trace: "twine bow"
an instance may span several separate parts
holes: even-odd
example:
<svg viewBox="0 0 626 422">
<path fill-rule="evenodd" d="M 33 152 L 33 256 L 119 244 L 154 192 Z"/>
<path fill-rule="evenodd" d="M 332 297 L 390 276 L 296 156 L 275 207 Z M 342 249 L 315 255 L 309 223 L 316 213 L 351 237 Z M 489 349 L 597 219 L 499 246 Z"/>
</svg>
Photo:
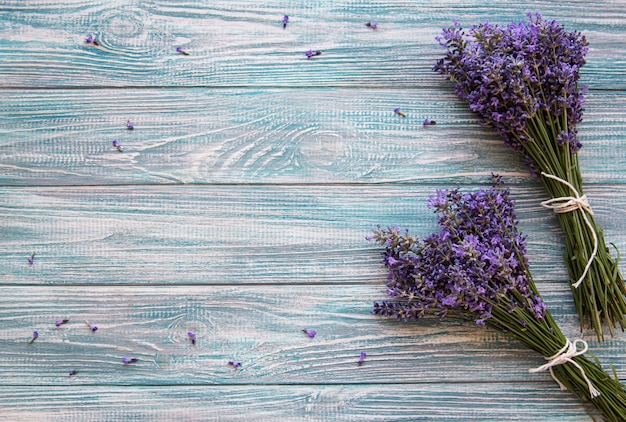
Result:
<svg viewBox="0 0 626 422">
<path fill-rule="evenodd" d="M 573 360 L 574 357 L 582 355 L 588 350 L 588 345 L 585 340 L 575 339 L 573 342 L 566 338 L 566 344 L 561 350 L 552 356 L 544 358 L 549 362 L 539 367 L 528 370 L 532 373 L 542 372 L 548 369 L 553 379 L 555 380 L 562 390 L 567 390 L 564 384 L 555 376 L 552 368 L 555 366 L 570 363 L 579 369 L 583 378 L 588 385 L 591 398 L 594 398 L 600 396 L 600 392 L 595 388 L 587 376 L 583 368 Z M 582 349 L 578 350 L 578 343 L 583 345 Z"/>
<path fill-rule="evenodd" d="M 598 238 L 593 226 L 586 214 L 594 215 L 585 194 L 581 196 L 571 184 L 565 180 L 542 171 L 541 176 L 555 180 L 567 186 L 572 191 L 574 196 L 566 196 L 543 201 L 539 204 L 543 207 L 552 210 L 556 213 L 568 213 L 579 209 L 587 226 L 590 230 L 593 236 L 594 242 L 593 250 L 586 265 L 582 275 L 572 287 L 578 288 L 586 276 L 597 254 L 598 246 Z"/>
</svg>

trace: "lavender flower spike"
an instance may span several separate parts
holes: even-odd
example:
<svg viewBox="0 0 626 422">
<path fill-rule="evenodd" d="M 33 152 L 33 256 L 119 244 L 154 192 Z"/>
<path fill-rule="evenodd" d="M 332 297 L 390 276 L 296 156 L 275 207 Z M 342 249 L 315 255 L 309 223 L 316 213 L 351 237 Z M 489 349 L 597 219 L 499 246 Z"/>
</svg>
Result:
<svg viewBox="0 0 626 422">
<path fill-rule="evenodd" d="M 367 356 L 365 352 L 361 352 L 360 355 L 358 362 L 357 360 L 357 365 L 360 366 L 362 365 L 365 360 L 366 356 Z"/>
<path fill-rule="evenodd" d="M 33 331 L 32 337 L 28 340 L 28 342 L 29 344 L 34 342 L 39 336 L 39 333 L 37 331 Z"/>
<path fill-rule="evenodd" d="M 195 345 L 196 343 L 196 334 L 190 331 L 187 334 L 192 344 Z"/>
<path fill-rule="evenodd" d="M 127 357 L 123 357 L 122 360 L 123 364 L 126 365 L 138 362 L 139 359 L 134 357 L 131 358 Z"/>
<path fill-rule="evenodd" d="M 288 15 L 284 15 L 283 18 L 283 29 L 286 29 L 288 21 L 289 21 L 289 17 Z"/>
<path fill-rule="evenodd" d="M 403 112 L 402 112 L 400 108 L 395 108 L 394 111 L 394 113 L 402 117 L 407 117 L 407 115 Z"/>
<path fill-rule="evenodd" d="M 376 22 L 368 22 L 364 25 L 374 30 L 376 30 L 378 27 L 378 23 Z"/>
<path fill-rule="evenodd" d="M 317 333 L 316 330 L 308 329 L 303 329 L 302 332 L 306 334 L 308 337 L 313 338 L 315 337 Z"/>
<path fill-rule="evenodd" d="M 29 255 L 28 261 L 31 266 L 35 264 L 34 263 L 35 252 L 33 251 L 30 256 Z"/>
<path fill-rule="evenodd" d="M 61 320 L 57 320 L 55 321 L 55 325 L 56 327 L 60 327 L 60 326 L 69 322 L 69 319 L 63 319 Z"/>
<path fill-rule="evenodd" d="M 177 46 L 176 51 L 180 54 L 188 56 L 189 54 L 189 53 L 180 47 L 178 47 Z"/>
<path fill-rule="evenodd" d="M 428 119 L 427 117 L 423 122 L 423 126 L 435 125 L 436 123 L 436 121 Z"/>
<path fill-rule="evenodd" d="M 119 152 L 123 152 L 123 149 L 120 143 L 116 140 L 115 139 L 112 143 L 113 147 L 115 147 Z"/>
<path fill-rule="evenodd" d="M 127 120 L 126 126 L 128 130 L 132 130 L 134 129 L 134 125 L 132 124 L 130 120 Z"/>
<path fill-rule="evenodd" d="M 309 51 L 305 53 L 305 54 L 308 60 L 309 59 L 314 56 L 318 56 L 322 54 L 322 52 L 318 50 L 309 50 Z"/>
<path fill-rule="evenodd" d="M 86 324 L 92 332 L 94 332 L 98 330 L 98 327 L 96 325 L 92 324 L 87 321 L 85 321 Z"/>
</svg>

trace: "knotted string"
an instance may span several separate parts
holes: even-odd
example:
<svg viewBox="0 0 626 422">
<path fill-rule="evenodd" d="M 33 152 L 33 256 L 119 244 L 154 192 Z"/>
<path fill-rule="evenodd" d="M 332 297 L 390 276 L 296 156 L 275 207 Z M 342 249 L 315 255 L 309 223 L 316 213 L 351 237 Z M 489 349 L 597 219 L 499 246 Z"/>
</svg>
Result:
<svg viewBox="0 0 626 422">
<path fill-rule="evenodd" d="M 555 180 L 567 186 L 573 192 L 574 196 L 566 196 L 543 201 L 539 204 L 543 207 L 552 210 L 556 213 L 567 213 L 579 209 L 587 226 L 590 230 L 593 236 L 594 242 L 593 250 L 590 256 L 583 273 L 576 283 L 572 284 L 574 288 L 578 288 L 586 276 L 597 254 L 598 246 L 598 238 L 596 232 L 587 215 L 594 215 L 585 194 L 581 196 L 571 184 L 565 180 L 550 174 L 542 172 L 542 176 Z"/>
<path fill-rule="evenodd" d="M 588 350 L 588 346 L 585 340 L 575 339 L 573 342 L 566 338 L 566 345 L 558 352 L 550 357 L 546 357 L 547 363 L 537 368 L 530 369 L 529 372 L 533 373 L 537 372 L 541 372 L 549 369 L 551 376 L 555 380 L 562 390 L 567 390 L 564 384 L 555 376 L 552 368 L 555 366 L 570 363 L 579 369 L 583 378 L 588 385 L 591 398 L 594 398 L 600 396 L 600 392 L 595 388 L 587 376 L 583 368 L 573 360 L 574 357 L 582 355 Z M 580 342 L 584 347 L 579 351 L 577 344 Z"/>
</svg>

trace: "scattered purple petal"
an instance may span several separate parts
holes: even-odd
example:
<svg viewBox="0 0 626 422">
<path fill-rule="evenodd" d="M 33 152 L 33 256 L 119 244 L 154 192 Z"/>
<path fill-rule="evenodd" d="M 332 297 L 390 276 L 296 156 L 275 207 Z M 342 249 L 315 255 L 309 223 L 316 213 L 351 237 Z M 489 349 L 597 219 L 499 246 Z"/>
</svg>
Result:
<svg viewBox="0 0 626 422">
<path fill-rule="evenodd" d="M 180 54 L 188 56 L 189 54 L 188 52 L 184 50 L 180 47 L 178 47 L 177 46 L 176 51 Z"/>
<path fill-rule="evenodd" d="M 69 322 L 69 319 L 61 319 L 63 320 L 59 320 L 55 321 L 55 325 L 56 327 L 60 327 L 60 326 Z"/>
<path fill-rule="evenodd" d="M 236 369 L 242 368 L 240 367 L 242 366 L 241 362 L 235 361 L 229 361 L 228 364 L 229 365 Z"/>
<path fill-rule="evenodd" d="M 368 22 L 364 25 L 374 30 L 376 30 L 378 27 L 378 23 L 376 22 Z"/>
<path fill-rule="evenodd" d="M 78 370 L 72 370 L 69 372 L 69 376 L 71 377 L 77 374 L 78 372 Z"/>
<path fill-rule="evenodd" d="M 134 128 L 134 127 L 130 120 L 127 120 L 126 126 L 128 130 L 133 130 Z"/>
<path fill-rule="evenodd" d="M 289 17 L 288 15 L 284 15 L 283 20 L 283 28 L 284 30 L 287 26 L 287 22 L 288 24 Z"/>
<path fill-rule="evenodd" d="M 187 334 L 192 344 L 195 345 L 196 343 L 196 334 L 190 331 Z"/>
<path fill-rule="evenodd" d="M 115 139 L 112 143 L 112 144 L 119 152 L 123 152 L 123 149 L 120 143 L 116 140 Z"/>
<path fill-rule="evenodd" d="M 93 35 L 89 35 L 89 36 L 85 38 L 85 43 L 94 45 L 95 46 L 99 46 L 99 44 L 95 39 Z"/>
<path fill-rule="evenodd" d="M 96 325 L 92 324 L 91 324 L 87 321 L 86 320 L 86 324 L 92 332 L 94 332 L 98 330 L 98 327 Z"/>
<path fill-rule="evenodd" d="M 122 359 L 122 363 L 123 361 L 124 365 L 126 365 L 138 362 L 139 359 L 134 357 L 130 358 L 128 357 L 123 357 Z"/>
<path fill-rule="evenodd" d="M 307 329 L 303 329 L 302 332 L 306 334 L 308 337 L 313 338 L 316 336 L 316 332 L 315 330 Z"/>
<path fill-rule="evenodd" d="M 28 257 L 28 261 L 31 266 L 35 264 L 34 263 L 35 252 L 32 252 L 29 258 Z"/>
<path fill-rule="evenodd" d="M 402 117 L 407 117 L 407 115 L 406 114 L 402 112 L 400 108 L 395 108 L 394 111 L 394 113 Z"/>
<path fill-rule="evenodd" d="M 305 54 L 308 60 L 309 59 L 314 56 L 318 56 L 322 54 L 322 52 L 318 50 L 309 50 L 309 51 L 305 53 Z"/>
<path fill-rule="evenodd" d="M 34 342 L 39 336 L 39 333 L 37 331 L 33 331 L 32 337 L 28 340 L 28 342 L 29 344 Z"/>
<path fill-rule="evenodd" d="M 435 125 L 437 121 L 431 120 L 427 118 L 423 122 L 423 126 Z"/>
<path fill-rule="evenodd" d="M 366 357 L 367 356 L 365 352 L 361 352 L 360 355 L 359 359 L 357 363 L 358 366 L 361 366 L 363 363 Z"/>
</svg>

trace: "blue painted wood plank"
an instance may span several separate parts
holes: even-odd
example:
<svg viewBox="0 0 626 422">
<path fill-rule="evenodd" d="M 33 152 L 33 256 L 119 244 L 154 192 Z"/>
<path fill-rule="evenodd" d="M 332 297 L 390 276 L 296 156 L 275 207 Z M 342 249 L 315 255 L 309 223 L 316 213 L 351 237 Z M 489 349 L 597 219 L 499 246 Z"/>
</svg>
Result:
<svg viewBox="0 0 626 422">
<path fill-rule="evenodd" d="M 173 420 L 196 421 L 236 421 L 247 420 L 253 415 L 261 421 L 417 421 L 506 421 L 551 422 L 556 420 L 567 422 L 587 422 L 591 418 L 586 409 L 566 393 L 557 391 L 541 383 L 524 384 L 500 383 L 496 385 L 439 383 L 410 386 L 399 384 L 377 385 L 331 385 L 282 387 L 278 386 L 182 386 L 177 388 L 165 387 L 110 387 L 76 386 L 36 388 L 0 388 L 0 405 L 4 411 L 0 419 L 15 422 L 38 420 L 62 420 L 70 422 L 89 420 Z M 541 399 L 537 400 L 537 391 L 541 391 Z"/>
<path fill-rule="evenodd" d="M 366 285 L 202 286 L 108 286 L 22 286 L 0 287 L 0 321 L 2 325 L 0 371 L 3 386 L 135 385 L 280 385 L 395 384 L 420 385 L 436 383 L 491 384 L 494 390 L 500 382 L 547 383 L 542 389 L 559 391 L 548 373 L 531 374 L 527 371 L 545 363 L 543 357 L 504 335 L 473 324 L 468 325 L 431 318 L 412 323 L 405 323 L 372 315 L 373 302 L 385 299 L 385 287 L 382 282 Z M 622 379 L 626 378 L 626 336 L 622 333 L 600 345 L 588 334 L 590 349 L 605 367 L 612 365 Z M 553 312 L 563 331 L 571 338 L 578 337 L 578 323 L 575 312 L 560 286 L 541 285 L 547 303 L 561 305 Z M 302 329 L 316 329 L 317 335 L 310 339 Z M 40 336 L 32 344 L 27 341 L 35 329 Z M 196 344 L 191 344 L 187 334 L 190 330 L 196 334 Z M 368 355 L 362 366 L 357 364 L 361 351 Z M 123 357 L 139 359 L 135 363 L 124 365 Z M 70 321 L 56 328 L 55 321 L 64 318 Z M 240 369 L 228 365 L 228 361 L 242 362 Z M 98 326 L 93 333 L 85 322 Z M 68 376 L 71 370 L 78 370 L 76 376 Z"/>
<path fill-rule="evenodd" d="M 398 186 L 158 186 L 0 188 L 0 280 L 3 285 L 69 285 L 166 284 L 170 285 L 211 284 L 303 284 L 370 283 L 383 274 L 379 264 L 380 250 L 364 239 L 379 224 L 404 226 L 422 237 L 436 230 L 436 218 L 426 206 L 426 200 L 442 185 Z M 537 205 L 545 197 L 541 187 L 515 186 L 513 190 L 522 232 L 528 233 L 531 268 L 538 280 L 563 284 L 568 278 L 562 259 L 563 243 L 556 216 Z M 625 186 L 592 186 L 587 192 L 599 223 L 604 227 L 606 239 L 622 251 L 626 249 Z M 27 258 L 36 251 L 35 263 L 30 267 Z"/>
<path fill-rule="evenodd" d="M 532 183 L 527 167 L 491 130 L 479 127 L 475 116 L 452 92 L 452 87 L 443 83 L 428 89 L 399 91 L 395 89 L 237 89 L 215 90 L 194 89 L 40 90 L 31 91 L 5 90 L 0 108 L 0 185 L 61 185 L 253 183 L 257 184 L 450 183 L 480 182 L 493 171 L 525 183 Z M 579 137 L 584 146 L 580 153 L 582 171 L 587 183 L 625 183 L 626 155 L 621 146 L 626 140 L 626 92 L 591 91 L 588 95 L 584 120 L 579 126 Z M 422 127 L 425 118 L 437 120 L 437 126 Z M 122 154 L 111 145 L 117 139 L 125 150 Z M 397 106 L 407 113 L 406 119 L 393 113 Z M 125 129 L 128 118 L 134 125 L 134 131 Z"/>
<path fill-rule="evenodd" d="M 591 12 L 587 1 L 570 1 L 566 5 L 551 1 L 513 1 L 499 2 L 497 7 L 489 0 L 466 2 L 441 1 L 421 4 L 402 0 L 376 1 L 273 1 L 260 3 L 248 0 L 213 1 L 209 3 L 144 1 L 96 1 L 85 3 L 33 0 L 11 0 L 0 4 L 0 30 L 3 35 L 0 46 L 0 87 L 17 87 L 206 86 L 216 87 L 279 86 L 299 87 L 322 86 L 380 87 L 409 88 L 430 86 L 440 79 L 431 70 L 435 60 L 444 53 L 434 38 L 457 17 L 467 27 L 486 20 L 503 24 L 524 19 L 527 12 L 538 11 L 561 22 L 571 30 L 581 30 L 587 34 L 592 46 L 583 79 L 595 88 L 625 89 L 626 83 L 623 76 L 626 66 L 620 58 L 626 55 L 622 36 L 626 29 L 626 14 L 621 3 L 608 0 L 595 2 Z M 310 48 L 324 51 L 319 58 L 307 60 L 304 54 Z M 91 33 L 100 45 L 86 45 L 83 39 Z M 368 28 L 363 23 L 375 20 L 380 24 L 376 32 Z M 281 27 L 284 13 L 292 17 L 286 30 Z M 176 54 L 177 46 L 190 51 L 189 57 Z"/>
</svg>

